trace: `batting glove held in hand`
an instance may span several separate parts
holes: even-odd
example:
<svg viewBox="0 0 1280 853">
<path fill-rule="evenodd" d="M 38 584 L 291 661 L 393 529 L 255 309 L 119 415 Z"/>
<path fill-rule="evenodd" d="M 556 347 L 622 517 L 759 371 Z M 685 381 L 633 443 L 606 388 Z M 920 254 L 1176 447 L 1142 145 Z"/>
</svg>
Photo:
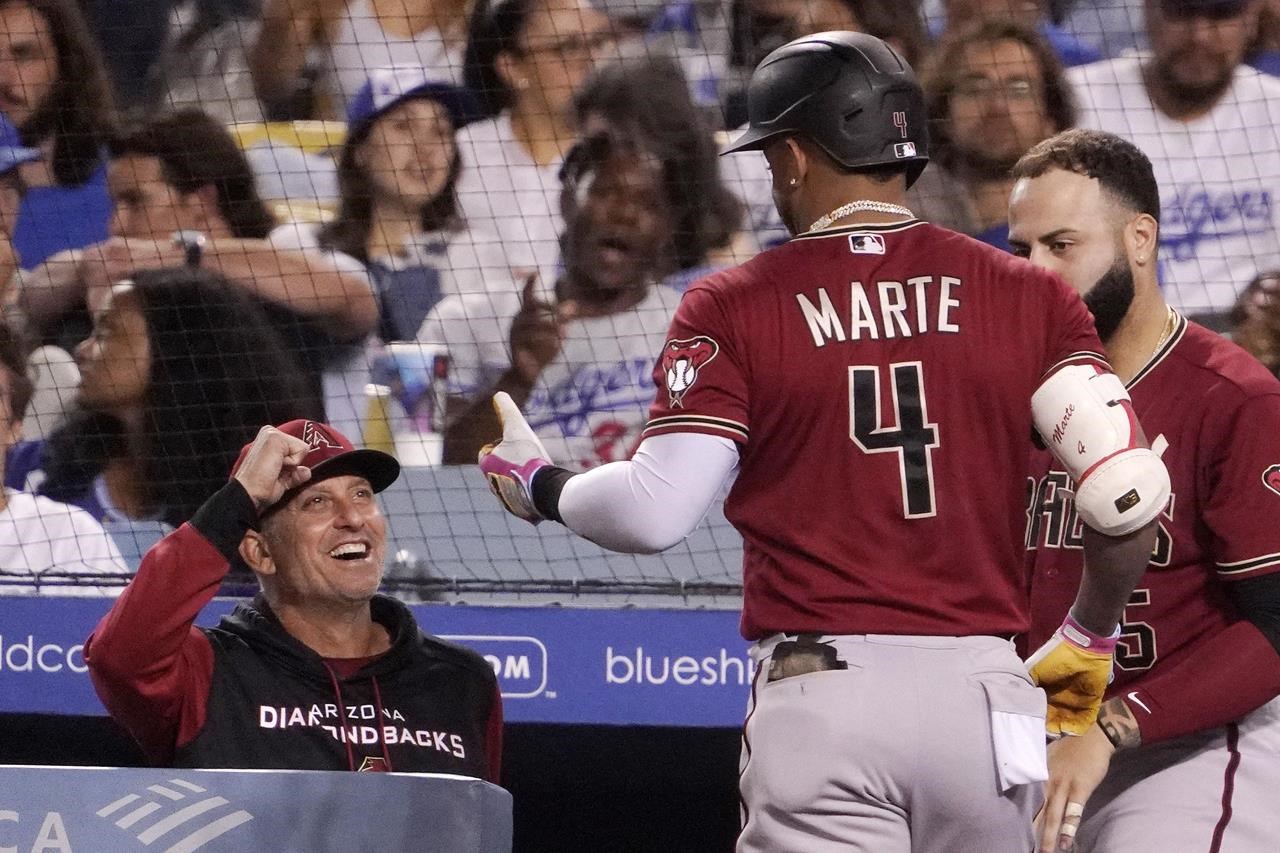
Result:
<svg viewBox="0 0 1280 853">
<path fill-rule="evenodd" d="M 546 450 L 510 396 L 502 391 L 493 397 L 493 404 L 503 428 L 503 437 L 500 443 L 486 445 L 479 453 L 479 464 L 488 481 L 491 490 L 511 514 L 535 524 L 544 519 L 534 505 L 531 490 L 534 473 L 551 464 Z"/>
<path fill-rule="evenodd" d="M 1083 735 L 1095 723 L 1105 690 L 1111 680 L 1113 656 L 1119 634 L 1118 626 L 1111 636 L 1105 637 L 1089 631 L 1068 614 L 1063 624 L 1043 646 L 1025 662 L 1033 682 L 1044 689 L 1048 698 L 1046 729 L 1050 737 Z"/>
</svg>

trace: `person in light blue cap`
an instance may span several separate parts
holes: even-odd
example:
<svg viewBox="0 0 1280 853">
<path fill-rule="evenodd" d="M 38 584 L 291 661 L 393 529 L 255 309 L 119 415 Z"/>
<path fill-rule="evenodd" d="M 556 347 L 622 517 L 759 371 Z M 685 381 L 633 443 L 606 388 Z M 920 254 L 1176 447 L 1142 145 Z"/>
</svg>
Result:
<svg viewBox="0 0 1280 853">
<path fill-rule="evenodd" d="M 359 436 L 365 417 L 365 386 L 370 382 L 385 384 L 392 363 L 383 344 L 414 341 L 428 313 L 445 297 L 497 287 L 515 288 L 497 236 L 468 227 L 460 215 L 455 187 L 463 167 L 454 133 L 479 115 L 470 91 L 431 78 L 423 67 L 376 68 L 348 106 L 348 136 L 338 154 L 339 205 L 335 217 L 325 224 L 291 223 L 274 230 L 270 241 L 279 248 L 327 252 L 333 263 L 345 273 L 365 275 L 378 301 L 378 328 L 347 366 L 327 380 L 325 406 L 329 423 Z"/>
<path fill-rule="evenodd" d="M 477 273 L 480 263 L 468 245 L 459 256 L 456 244 L 464 233 L 454 190 L 462 167 L 454 132 L 478 116 L 478 108 L 469 90 L 428 78 L 428 72 L 418 67 L 388 67 L 374 70 L 348 106 L 348 133 L 338 158 L 339 209 L 334 219 L 323 226 L 291 225 L 279 229 L 272 242 L 302 248 L 320 248 L 336 253 L 369 276 L 380 303 L 379 337 L 385 341 L 413 340 L 422 321 L 441 297 L 473 286 L 455 279 Z"/>
</svg>

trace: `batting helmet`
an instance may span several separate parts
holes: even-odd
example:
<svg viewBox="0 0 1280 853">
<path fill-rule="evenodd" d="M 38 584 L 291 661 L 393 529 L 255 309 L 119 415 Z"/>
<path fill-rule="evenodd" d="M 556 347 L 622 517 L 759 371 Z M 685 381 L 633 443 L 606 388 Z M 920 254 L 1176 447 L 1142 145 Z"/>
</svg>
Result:
<svg viewBox="0 0 1280 853">
<path fill-rule="evenodd" d="M 722 153 L 762 149 L 769 140 L 792 134 L 803 135 L 821 147 L 836 162 L 848 169 L 905 163 L 908 187 L 918 178 L 928 161 L 928 133 L 923 93 L 909 64 L 880 38 L 855 32 L 826 32 L 796 39 L 770 53 L 753 72 L 748 89 L 749 128 Z"/>
</svg>

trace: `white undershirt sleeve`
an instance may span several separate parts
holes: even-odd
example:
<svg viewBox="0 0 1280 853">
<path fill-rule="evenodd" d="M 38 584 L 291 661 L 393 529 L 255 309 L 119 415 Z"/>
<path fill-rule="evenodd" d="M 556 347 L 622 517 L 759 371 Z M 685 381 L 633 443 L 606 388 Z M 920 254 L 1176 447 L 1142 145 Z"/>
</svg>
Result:
<svg viewBox="0 0 1280 853">
<path fill-rule="evenodd" d="M 566 526 L 579 535 L 611 550 L 627 553 L 657 553 L 679 543 L 699 525 L 739 461 L 737 445 L 727 438 L 693 433 L 672 433 L 645 438 L 630 461 L 610 463 L 570 478 L 559 497 L 558 510 Z"/>
</svg>

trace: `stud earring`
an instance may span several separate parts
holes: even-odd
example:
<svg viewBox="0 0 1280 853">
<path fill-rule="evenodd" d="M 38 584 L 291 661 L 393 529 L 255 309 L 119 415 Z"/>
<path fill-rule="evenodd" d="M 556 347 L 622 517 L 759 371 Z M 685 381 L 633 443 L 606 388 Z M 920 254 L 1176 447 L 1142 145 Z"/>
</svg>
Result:
<svg viewBox="0 0 1280 853">
<path fill-rule="evenodd" d="M 798 181 L 797 179 L 793 177 L 789 181 L 789 186 L 793 186 L 797 185 Z"/>
</svg>

